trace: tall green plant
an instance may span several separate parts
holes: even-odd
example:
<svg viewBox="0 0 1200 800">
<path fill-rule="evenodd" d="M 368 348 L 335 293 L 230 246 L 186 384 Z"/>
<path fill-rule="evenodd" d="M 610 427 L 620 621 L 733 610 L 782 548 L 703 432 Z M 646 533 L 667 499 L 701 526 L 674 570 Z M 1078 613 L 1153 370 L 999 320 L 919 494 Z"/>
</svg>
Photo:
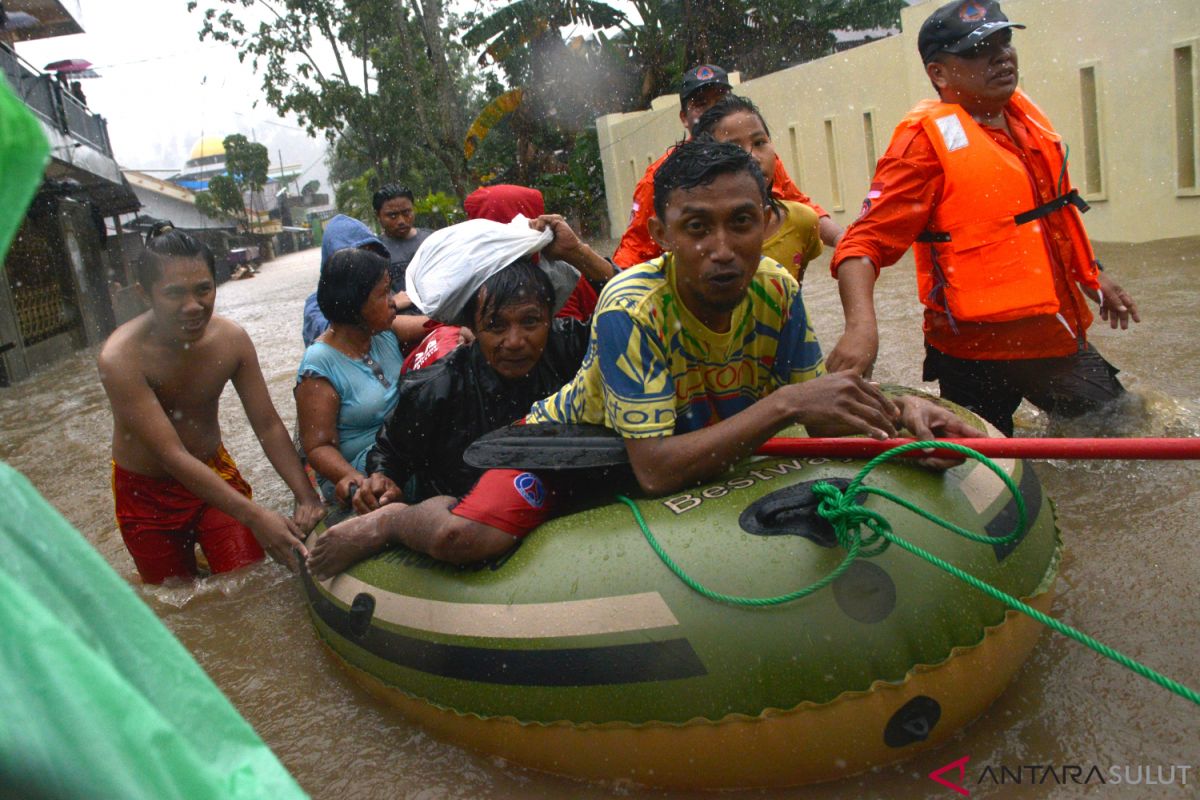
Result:
<svg viewBox="0 0 1200 800">
<path fill-rule="evenodd" d="M 594 129 L 578 133 L 571 143 L 570 156 L 564 171 L 541 175 L 538 182 L 543 192 L 548 212 L 562 214 L 587 237 L 607 232 L 602 230 L 605 210 L 605 191 L 597 136 Z"/>
<path fill-rule="evenodd" d="M 414 206 L 417 224 L 429 228 L 440 228 L 460 222 L 467 218 L 460 202 L 455 198 L 447 194 L 439 192 L 431 192 L 422 197 L 418 198 Z"/>
<path fill-rule="evenodd" d="M 253 225 L 254 198 L 264 187 L 268 180 L 269 154 L 265 146 L 248 140 L 244 135 L 234 134 L 224 138 L 226 172 L 209 179 L 207 191 L 196 194 L 196 207 L 206 215 L 213 218 L 232 217 L 242 225 L 244 230 L 249 231 Z"/>
<path fill-rule="evenodd" d="M 372 198 L 377 178 L 373 170 L 368 170 L 357 177 L 344 180 L 336 185 L 335 196 L 335 203 L 338 210 L 342 213 L 360 220 L 372 227 L 377 229 L 376 218 L 373 207 Z"/>
<path fill-rule="evenodd" d="M 210 178 L 207 190 L 197 193 L 195 200 L 197 209 L 209 217 L 215 219 L 232 218 L 245 230 L 249 230 L 249 217 L 241 194 L 231 176 L 222 174 Z"/>
</svg>

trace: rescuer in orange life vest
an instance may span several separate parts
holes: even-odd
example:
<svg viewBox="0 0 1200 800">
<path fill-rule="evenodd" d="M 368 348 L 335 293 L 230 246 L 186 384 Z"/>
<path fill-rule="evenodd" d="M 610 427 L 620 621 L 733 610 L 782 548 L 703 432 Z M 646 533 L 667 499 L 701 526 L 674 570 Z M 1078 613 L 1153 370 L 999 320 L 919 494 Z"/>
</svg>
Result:
<svg viewBox="0 0 1200 800">
<path fill-rule="evenodd" d="M 1012 415 L 1024 397 L 1054 416 L 1070 417 L 1097 410 L 1125 394 L 1114 369 L 1088 342 L 1085 333 L 1093 318 L 1083 295 L 1099 303 L 1101 318 L 1123 329 L 1140 320 L 1133 299 L 1104 273 L 1096 261 L 1079 214 L 1088 208 L 1068 180 L 1064 144 L 1040 109 L 1020 89 L 1011 29 L 1026 27 L 1009 21 L 995 1 L 958 0 L 938 8 L 922 25 L 917 42 L 927 74 L 941 99 L 921 101 L 901 122 L 878 166 L 860 217 L 848 229 L 832 259 L 846 318 L 845 332 L 825 362 L 830 372 L 850 368 L 869 375 L 879 348 L 873 294 L 879 268 L 895 263 L 911 244 L 914 248 L 926 346 L 924 380 L 938 379 L 942 396 L 971 409 L 1011 436 Z"/>
</svg>

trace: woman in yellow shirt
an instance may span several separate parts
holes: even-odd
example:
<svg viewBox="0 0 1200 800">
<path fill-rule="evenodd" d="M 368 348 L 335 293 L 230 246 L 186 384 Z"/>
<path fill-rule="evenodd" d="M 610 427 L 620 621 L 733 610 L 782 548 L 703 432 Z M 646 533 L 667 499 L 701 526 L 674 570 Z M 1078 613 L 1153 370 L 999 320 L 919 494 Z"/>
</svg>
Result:
<svg viewBox="0 0 1200 800">
<path fill-rule="evenodd" d="M 770 186 L 778 160 L 766 123 L 756 106 L 747 98 L 728 94 L 703 114 L 692 132 L 697 137 L 706 134 L 718 141 L 734 143 L 754 157 Z M 780 263 L 801 284 L 807 264 L 822 252 L 818 229 L 819 217 L 812 208 L 802 203 L 772 197 L 762 254 Z"/>
</svg>

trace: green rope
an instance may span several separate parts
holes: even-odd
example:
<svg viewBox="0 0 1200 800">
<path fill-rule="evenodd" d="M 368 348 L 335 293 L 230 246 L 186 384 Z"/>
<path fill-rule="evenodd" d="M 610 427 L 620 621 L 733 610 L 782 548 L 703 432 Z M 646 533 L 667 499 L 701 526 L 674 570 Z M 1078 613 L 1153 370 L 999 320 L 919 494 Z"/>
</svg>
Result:
<svg viewBox="0 0 1200 800">
<path fill-rule="evenodd" d="M 967 447 L 947 442 L 919 441 L 893 448 L 875 457 L 862 468 L 843 492 L 829 483 L 819 482 L 813 486 L 813 493 L 822 498 L 817 513 L 833 525 L 837 541 L 846 551 L 846 556 L 834 570 L 812 584 L 782 595 L 770 597 L 743 597 L 716 592 L 699 583 L 674 562 L 650 531 L 634 501 L 619 494 L 618 499 L 629 507 L 650 546 L 668 568 L 689 588 L 712 600 L 742 606 L 771 606 L 803 598 L 829 585 L 848 569 L 858 556 L 872 557 L 885 551 L 890 544 L 895 544 L 982 592 L 1057 632 L 1075 640 L 1143 677 L 1200 706 L 1200 694 L 1058 620 L 1051 617 L 896 535 L 883 515 L 853 502 L 859 493 L 874 494 L 888 499 L 954 533 L 970 540 L 991 545 L 1011 543 L 1025 532 L 1027 514 L 1023 498 L 1012 478 L 989 458 Z M 972 533 L 885 490 L 862 485 L 863 479 L 879 464 L 910 451 L 932 447 L 954 451 L 979 461 L 1000 477 L 1014 499 L 1018 514 L 1015 528 L 1002 538 Z M 871 531 L 863 535 L 859 529 L 864 525 Z"/>
<path fill-rule="evenodd" d="M 861 547 L 858 539 L 843 541 L 839 535 L 839 542 L 847 550 L 847 555 L 835 569 L 811 585 L 786 594 L 770 597 L 749 597 L 729 595 L 712 590 L 699 583 L 673 561 L 650 531 L 634 501 L 622 495 L 617 495 L 617 499 L 626 504 L 631 510 L 638 524 L 651 547 L 669 569 L 688 587 L 709 599 L 734 605 L 751 606 L 770 606 L 789 602 L 806 596 L 815 592 L 836 580 L 854 561 L 860 555 Z"/>
</svg>

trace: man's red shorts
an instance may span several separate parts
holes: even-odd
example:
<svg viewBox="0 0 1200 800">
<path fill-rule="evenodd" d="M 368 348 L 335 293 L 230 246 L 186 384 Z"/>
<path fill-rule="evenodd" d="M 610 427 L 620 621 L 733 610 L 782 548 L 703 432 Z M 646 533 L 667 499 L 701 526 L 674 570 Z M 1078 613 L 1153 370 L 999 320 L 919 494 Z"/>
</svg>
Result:
<svg viewBox="0 0 1200 800">
<path fill-rule="evenodd" d="M 194 577 L 198 573 L 194 548 L 199 543 L 213 573 L 225 572 L 262 560 L 265 555 L 250 529 L 224 512 L 209 505 L 172 478 L 153 478 L 130 472 L 113 462 L 112 480 L 116 517 L 125 543 L 144 582 L 157 585 L 169 577 Z M 248 498 L 252 497 L 252 490 L 225 449 L 222 445 L 207 464 L 233 488 Z"/>
<path fill-rule="evenodd" d="M 451 513 L 501 530 L 517 538 L 522 538 L 539 525 L 555 515 L 555 493 L 533 472 L 507 469 L 493 469 L 487 471 L 465 497 L 452 509 Z"/>
</svg>

